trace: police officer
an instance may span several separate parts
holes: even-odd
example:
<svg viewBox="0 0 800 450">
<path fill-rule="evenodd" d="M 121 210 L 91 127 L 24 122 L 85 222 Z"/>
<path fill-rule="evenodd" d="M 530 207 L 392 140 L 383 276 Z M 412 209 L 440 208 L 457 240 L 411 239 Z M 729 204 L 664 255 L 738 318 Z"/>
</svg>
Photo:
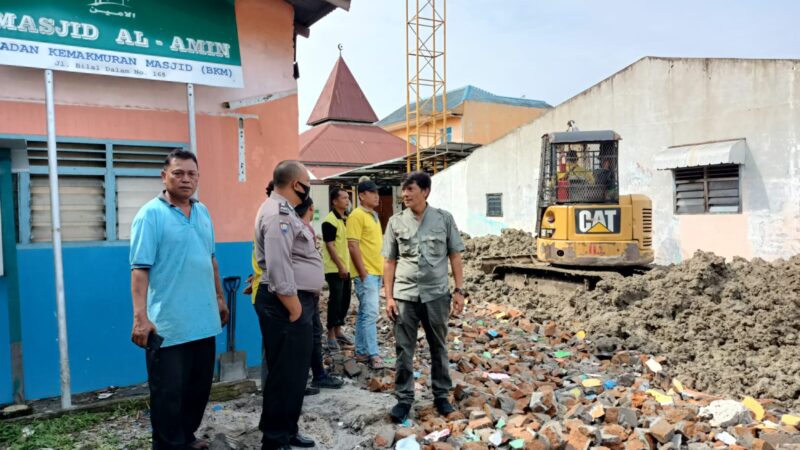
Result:
<svg viewBox="0 0 800 450">
<path fill-rule="evenodd" d="M 278 164 L 273 172 L 274 191 L 262 205 L 258 213 L 255 226 L 257 263 L 263 272 L 256 300 L 258 307 L 265 311 L 265 318 L 260 323 L 267 358 L 268 376 L 263 392 L 263 408 L 259 427 L 263 434 L 262 449 L 287 449 L 294 447 L 314 447 L 314 441 L 298 433 L 298 425 L 311 358 L 313 326 L 312 318 L 315 298 L 321 292 L 324 282 L 323 265 L 312 234 L 293 209 L 309 197 L 311 186 L 307 169 L 300 162 L 288 160 Z"/>
</svg>

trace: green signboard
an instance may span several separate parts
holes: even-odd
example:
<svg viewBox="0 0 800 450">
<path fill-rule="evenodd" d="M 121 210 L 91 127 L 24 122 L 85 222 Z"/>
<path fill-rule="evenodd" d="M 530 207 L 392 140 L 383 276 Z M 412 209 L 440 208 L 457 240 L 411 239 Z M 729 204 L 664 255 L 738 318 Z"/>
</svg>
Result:
<svg viewBox="0 0 800 450">
<path fill-rule="evenodd" d="M 230 87 L 242 87 L 242 73 L 233 0 L 0 0 L 0 64 L 78 72 Z"/>
</svg>

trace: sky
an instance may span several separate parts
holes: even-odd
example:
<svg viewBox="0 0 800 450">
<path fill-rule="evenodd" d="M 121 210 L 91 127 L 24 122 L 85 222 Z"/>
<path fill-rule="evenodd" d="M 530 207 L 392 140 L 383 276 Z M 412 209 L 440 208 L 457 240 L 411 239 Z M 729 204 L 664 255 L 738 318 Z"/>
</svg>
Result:
<svg viewBox="0 0 800 450">
<path fill-rule="evenodd" d="M 800 58 L 800 0 L 450 0 L 447 5 L 447 91 L 471 84 L 499 95 L 543 100 L 555 106 L 645 56 L 761 58 Z M 405 0 L 352 0 L 351 11 L 337 10 L 313 26 L 309 38 L 298 37 L 300 131 L 308 128 L 305 124 L 339 54 L 338 43 L 343 45 L 343 56 L 380 119 L 405 104 Z"/>
</svg>

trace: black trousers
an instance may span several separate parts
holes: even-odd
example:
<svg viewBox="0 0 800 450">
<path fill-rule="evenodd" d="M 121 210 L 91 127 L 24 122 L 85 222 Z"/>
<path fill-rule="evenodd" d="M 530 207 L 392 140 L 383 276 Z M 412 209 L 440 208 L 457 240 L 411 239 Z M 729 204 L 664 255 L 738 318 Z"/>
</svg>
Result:
<svg viewBox="0 0 800 450">
<path fill-rule="evenodd" d="M 210 394 L 215 362 L 215 338 L 208 338 L 163 348 L 153 352 L 146 350 L 146 361 L 150 394 L 153 450 L 186 450 L 195 440 L 194 433 L 200 426 Z"/>
<path fill-rule="evenodd" d="M 259 303 L 257 298 L 256 302 L 252 303 L 259 322 L 259 326 L 262 331 L 262 356 L 261 371 L 260 375 L 261 379 L 261 385 L 262 393 L 265 388 L 268 372 L 268 368 L 266 358 L 266 344 L 263 331 L 266 326 L 267 314 L 263 304 Z"/>
<path fill-rule="evenodd" d="M 321 322 L 319 302 L 319 296 L 315 296 L 312 323 L 313 327 L 312 350 L 310 363 L 313 377 L 314 380 L 319 380 L 325 376 L 325 372 L 323 363 L 322 340 L 322 334 L 323 332 Z"/>
<path fill-rule="evenodd" d="M 327 318 L 327 329 L 329 330 L 335 327 L 345 325 L 345 321 L 350 305 L 352 284 L 349 276 L 345 279 L 340 278 L 338 273 L 326 273 L 325 277 L 329 287 L 330 294 L 329 294 Z"/>
<path fill-rule="evenodd" d="M 256 303 L 265 310 L 265 319 L 261 329 L 266 348 L 267 363 L 269 372 L 263 394 L 263 406 L 259 428 L 263 434 L 262 442 L 264 450 L 288 445 L 290 438 L 298 433 L 298 422 L 301 412 L 312 352 L 313 330 L 313 313 L 316 294 L 302 291 L 297 292 L 303 310 L 300 318 L 294 322 L 289 322 L 289 313 L 277 296 L 262 284 L 257 294 Z"/>
</svg>

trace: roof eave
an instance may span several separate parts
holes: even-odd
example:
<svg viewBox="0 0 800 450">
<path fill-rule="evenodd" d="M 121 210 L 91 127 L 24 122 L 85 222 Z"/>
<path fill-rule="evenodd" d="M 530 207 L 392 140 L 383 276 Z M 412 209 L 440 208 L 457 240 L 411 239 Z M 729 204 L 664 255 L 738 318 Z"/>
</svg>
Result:
<svg viewBox="0 0 800 450">
<path fill-rule="evenodd" d="M 297 33 L 307 38 L 310 36 L 310 27 L 336 9 L 339 8 L 349 12 L 351 0 L 284 0 L 293 6 L 295 14 L 295 28 Z"/>
</svg>

